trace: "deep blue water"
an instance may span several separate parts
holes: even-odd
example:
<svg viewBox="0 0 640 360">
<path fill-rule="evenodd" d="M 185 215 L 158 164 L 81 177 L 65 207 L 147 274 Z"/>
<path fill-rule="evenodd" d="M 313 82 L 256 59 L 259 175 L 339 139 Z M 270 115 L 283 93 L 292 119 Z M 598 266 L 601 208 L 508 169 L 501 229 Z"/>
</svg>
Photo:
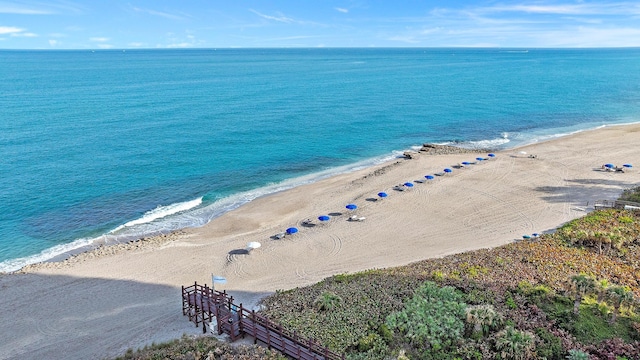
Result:
<svg viewBox="0 0 640 360">
<path fill-rule="evenodd" d="M 352 168 L 369 165 L 424 142 L 453 142 L 472 147 L 510 147 L 597 126 L 640 121 L 640 49 L 531 49 L 527 51 L 504 49 L 214 49 L 208 50 L 72 51 L 0 51 L 0 271 L 12 271 L 28 263 L 44 259 L 97 239 L 110 242 L 201 224 L 255 197 Z"/>
</svg>

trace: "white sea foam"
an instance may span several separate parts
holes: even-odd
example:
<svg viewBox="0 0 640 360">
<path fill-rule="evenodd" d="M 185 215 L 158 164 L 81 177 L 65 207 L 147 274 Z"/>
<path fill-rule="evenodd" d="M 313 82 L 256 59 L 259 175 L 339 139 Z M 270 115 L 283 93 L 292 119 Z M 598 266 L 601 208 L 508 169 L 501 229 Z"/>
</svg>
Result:
<svg viewBox="0 0 640 360">
<path fill-rule="evenodd" d="M 202 226 L 225 213 L 241 206 L 257 198 L 321 180 L 336 175 L 355 171 L 389 161 L 402 155 L 403 151 L 395 151 L 390 154 L 357 162 L 352 164 L 328 169 L 300 177 L 289 179 L 252 190 L 235 194 L 218 200 L 206 206 L 201 206 L 203 201 L 202 197 L 190 201 L 177 203 L 158 207 L 147 212 L 140 218 L 130 221 L 101 236 L 90 239 L 79 239 L 70 243 L 55 246 L 32 256 L 8 260 L 0 263 L 0 272 L 14 272 L 27 265 L 59 258 L 71 253 L 84 250 L 88 250 L 102 244 L 110 245 L 182 229 Z"/>
<path fill-rule="evenodd" d="M 503 132 L 500 138 L 473 141 L 459 142 L 451 142 L 439 143 L 442 145 L 451 145 L 456 146 L 467 149 L 474 150 L 478 150 L 495 149 L 504 148 L 506 144 L 511 143 L 510 134 L 506 132 Z"/>
<path fill-rule="evenodd" d="M 202 197 L 193 200 L 158 207 L 147 212 L 140 218 L 127 222 L 106 234 L 92 239 L 79 239 L 67 244 L 57 245 L 32 256 L 7 260 L 0 264 L 0 272 L 13 272 L 27 265 L 53 259 L 80 249 L 93 247 L 102 244 L 108 245 L 160 234 L 182 229 L 202 226 L 223 214 L 239 207 L 257 198 L 321 180 L 336 175 L 355 171 L 382 163 L 400 157 L 405 150 L 396 150 L 389 154 L 338 167 L 331 168 L 307 175 L 264 186 L 259 188 L 225 197 L 205 206 L 201 206 L 203 201 Z M 624 124 L 595 125 L 591 127 L 579 129 L 555 129 L 559 132 L 548 134 L 502 133 L 500 138 L 459 143 L 447 142 L 442 145 L 453 145 L 473 149 L 491 149 L 506 148 L 508 143 L 510 148 L 569 135 L 589 130 L 612 126 L 633 124 L 638 122 L 631 121 Z M 421 146 L 412 146 L 411 150 L 419 150 Z"/>
<path fill-rule="evenodd" d="M 16 271 L 27 265 L 46 261 L 71 251 L 77 249 L 87 246 L 89 246 L 94 243 L 96 239 L 79 239 L 70 243 L 57 245 L 53 247 L 46 249 L 35 255 L 19 258 L 6 260 L 0 263 L 0 273 L 7 272 L 5 273 Z"/>
<path fill-rule="evenodd" d="M 165 217 L 194 208 L 202 204 L 203 197 L 196 198 L 198 199 L 172 204 L 165 206 L 158 205 L 156 208 L 145 213 L 142 217 L 128 222 L 111 231 L 111 233 L 115 233 L 124 228 L 149 223 L 159 219 L 165 218 Z"/>
</svg>

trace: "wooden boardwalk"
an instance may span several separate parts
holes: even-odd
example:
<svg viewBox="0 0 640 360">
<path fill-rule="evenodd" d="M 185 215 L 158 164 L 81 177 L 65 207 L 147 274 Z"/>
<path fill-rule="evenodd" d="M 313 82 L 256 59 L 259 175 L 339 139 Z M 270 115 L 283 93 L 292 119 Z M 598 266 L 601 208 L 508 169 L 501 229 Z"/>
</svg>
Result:
<svg viewBox="0 0 640 360">
<path fill-rule="evenodd" d="M 296 359 L 309 360 L 313 359 L 322 360 L 333 360 L 344 359 L 344 355 L 335 353 L 312 339 L 303 338 L 261 315 L 243 308 L 242 304 L 236 306 L 233 302 L 233 297 L 228 296 L 225 292 L 218 292 L 205 285 L 194 284 L 188 287 L 182 287 L 182 294 L 183 314 L 198 326 L 201 322 L 205 331 L 206 324 L 215 322 L 218 334 L 228 333 L 232 341 L 248 335 L 254 338 L 254 344 L 260 341 L 268 346 Z"/>
<path fill-rule="evenodd" d="M 616 208 L 619 209 L 631 209 L 636 210 L 634 209 L 640 208 L 640 203 L 628 201 L 616 200 L 598 200 L 594 202 L 594 209 Z"/>
</svg>

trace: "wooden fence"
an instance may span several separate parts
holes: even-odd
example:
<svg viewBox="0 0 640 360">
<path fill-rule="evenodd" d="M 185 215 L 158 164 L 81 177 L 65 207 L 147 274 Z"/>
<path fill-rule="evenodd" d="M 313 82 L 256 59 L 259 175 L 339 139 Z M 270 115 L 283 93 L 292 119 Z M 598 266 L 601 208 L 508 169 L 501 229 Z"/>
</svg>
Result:
<svg viewBox="0 0 640 360">
<path fill-rule="evenodd" d="M 259 340 L 268 346 L 296 359 L 309 360 L 313 359 L 320 360 L 333 360 L 344 359 L 344 355 L 335 353 L 312 339 L 304 338 L 261 315 L 243 308 L 242 304 L 236 306 L 233 302 L 233 297 L 228 296 L 226 292 L 215 291 L 207 286 L 195 284 L 188 287 L 182 287 L 182 294 L 183 314 L 198 326 L 201 322 L 206 331 L 206 323 L 212 323 L 215 318 L 218 334 L 228 333 L 232 341 L 248 335 L 254 338 L 254 345 Z"/>
</svg>

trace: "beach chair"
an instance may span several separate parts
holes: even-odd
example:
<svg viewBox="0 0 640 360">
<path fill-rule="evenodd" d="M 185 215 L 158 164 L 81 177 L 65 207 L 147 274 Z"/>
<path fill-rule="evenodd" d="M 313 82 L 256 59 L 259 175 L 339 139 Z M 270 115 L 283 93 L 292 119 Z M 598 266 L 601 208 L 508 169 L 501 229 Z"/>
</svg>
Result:
<svg viewBox="0 0 640 360">
<path fill-rule="evenodd" d="M 367 218 L 363 217 L 359 217 L 356 215 L 354 215 L 349 218 L 349 221 L 363 221 Z"/>
<path fill-rule="evenodd" d="M 286 233 L 282 232 L 284 233 L 279 233 L 274 235 L 274 238 L 277 239 L 283 239 L 286 235 Z"/>
<path fill-rule="evenodd" d="M 406 187 L 403 185 L 397 185 L 392 189 L 399 191 L 405 191 Z"/>
</svg>

